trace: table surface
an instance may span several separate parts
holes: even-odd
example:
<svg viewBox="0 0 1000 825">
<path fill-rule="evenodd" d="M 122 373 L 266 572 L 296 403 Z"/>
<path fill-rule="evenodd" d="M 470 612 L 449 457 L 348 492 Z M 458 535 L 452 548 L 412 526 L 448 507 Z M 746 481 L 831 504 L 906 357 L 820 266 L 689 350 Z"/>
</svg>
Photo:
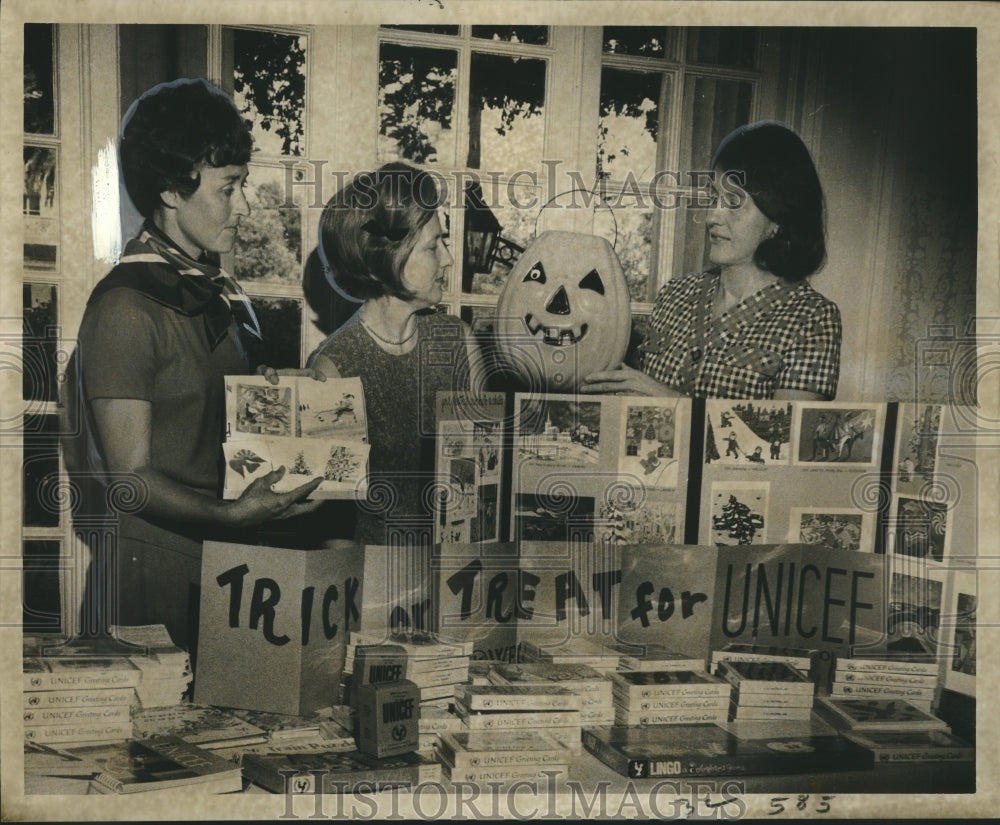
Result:
<svg viewBox="0 0 1000 825">
<path fill-rule="evenodd" d="M 587 751 L 582 751 L 574 756 L 567 776 L 556 785 L 558 791 L 568 780 L 587 792 L 605 783 L 610 792 L 624 791 L 630 782 L 638 793 L 644 794 L 661 785 L 660 792 L 666 793 L 677 786 L 677 793 L 687 794 L 694 790 L 702 797 L 707 793 L 720 794 L 737 787 L 742 794 L 781 793 L 785 794 L 946 793 L 974 793 L 976 785 L 975 762 L 927 763 L 896 765 L 881 765 L 876 768 L 826 772 L 776 775 L 718 776 L 672 779 L 628 779 L 607 766 Z M 82 773 L 75 774 L 69 762 L 66 770 L 41 774 L 33 773 L 30 769 L 25 771 L 25 794 L 86 794 L 90 778 Z M 26 767 L 30 765 L 33 753 L 25 752 Z M 539 776 L 539 787 L 544 788 L 545 777 Z M 447 789 L 452 786 L 444 778 L 441 784 Z M 260 788 L 253 787 L 251 792 L 263 792 Z M 661 786 L 665 782 L 675 783 L 668 786 Z M 197 785 L 190 790 L 197 794 Z"/>
</svg>

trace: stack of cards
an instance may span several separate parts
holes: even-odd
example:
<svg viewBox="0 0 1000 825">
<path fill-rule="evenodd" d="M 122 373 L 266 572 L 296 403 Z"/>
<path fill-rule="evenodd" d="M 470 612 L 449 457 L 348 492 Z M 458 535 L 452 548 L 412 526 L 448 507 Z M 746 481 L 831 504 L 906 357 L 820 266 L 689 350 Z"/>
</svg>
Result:
<svg viewBox="0 0 1000 825">
<path fill-rule="evenodd" d="M 619 726 L 646 725 L 663 725 L 725 722 L 729 705 L 731 688 L 729 684 L 701 671 L 622 671 L 611 675 L 615 708 L 615 724 Z"/>
<path fill-rule="evenodd" d="M 222 445 L 226 463 L 223 498 L 235 499 L 255 480 L 284 465 L 286 474 L 271 488 L 278 492 L 290 490 L 319 477 L 323 479 L 312 498 L 362 498 L 367 495 L 368 435 L 362 384 L 359 378 L 333 379 L 321 382 L 310 378 L 282 376 L 277 386 L 258 376 L 227 376 L 225 380 L 227 415 L 226 439 Z"/>
<path fill-rule="evenodd" d="M 811 717 L 815 691 L 815 685 L 798 670 L 782 662 L 749 662 L 722 660 L 717 664 L 716 674 L 733 686 L 729 717 L 730 721 L 807 720 Z"/>
</svg>

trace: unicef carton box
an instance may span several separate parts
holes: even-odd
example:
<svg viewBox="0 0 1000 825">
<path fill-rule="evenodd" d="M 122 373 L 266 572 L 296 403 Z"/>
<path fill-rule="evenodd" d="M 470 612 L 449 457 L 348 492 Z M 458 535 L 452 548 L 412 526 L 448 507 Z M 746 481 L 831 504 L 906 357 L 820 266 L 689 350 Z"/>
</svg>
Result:
<svg viewBox="0 0 1000 825">
<path fill-rule="evenodd" d="M 359 751 L 377 758 L 395 756 L 417 750 L 419 743 L 420 690 L 415 683 L 407 680 L 365 685 L 356 687 L 355 704 L 357 711 L 357 745 Z"/>
</svg>

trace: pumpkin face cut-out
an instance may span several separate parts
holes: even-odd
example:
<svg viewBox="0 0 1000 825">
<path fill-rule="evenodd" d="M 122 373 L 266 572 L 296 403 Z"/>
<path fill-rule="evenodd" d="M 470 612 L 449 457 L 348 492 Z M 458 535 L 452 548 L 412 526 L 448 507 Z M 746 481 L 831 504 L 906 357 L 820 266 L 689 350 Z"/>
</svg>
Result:
<svg viewBox="0 0 1000 825">
<path fill-rule="evenodd" d="M 574 392 L 587 374 L 619 366 L 625 354 L 631 327 L 629 294 L 621 264 L 611 244 L 599 236 L 563 231 L 549 231 L 541 234 L 524 250 L 509 275 L 497 305 L 497 346 L 505 366 L 529 388 L 553 392 Z"/>
</svg>

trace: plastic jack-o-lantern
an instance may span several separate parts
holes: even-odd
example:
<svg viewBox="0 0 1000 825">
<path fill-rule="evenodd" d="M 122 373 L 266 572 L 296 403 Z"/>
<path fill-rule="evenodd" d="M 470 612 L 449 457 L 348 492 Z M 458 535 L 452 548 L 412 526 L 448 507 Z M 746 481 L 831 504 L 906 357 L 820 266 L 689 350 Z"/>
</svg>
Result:
<svg viewBox="0 0 1000 825">
<path fill-rule="evenodd" d="M 498 302 L 496 331 L 498 350 L 507 368 L 529 388 L 553 392 L 574 392 L 584 377 L 592 372 L 616 368 L 625 356 L 631 326 L 629 294 L 621 264 L 612 246 L 602 237 L 563 231 L 549 231 L 541 234 L 526 248 L 511 271 Z"/>
</svg>

